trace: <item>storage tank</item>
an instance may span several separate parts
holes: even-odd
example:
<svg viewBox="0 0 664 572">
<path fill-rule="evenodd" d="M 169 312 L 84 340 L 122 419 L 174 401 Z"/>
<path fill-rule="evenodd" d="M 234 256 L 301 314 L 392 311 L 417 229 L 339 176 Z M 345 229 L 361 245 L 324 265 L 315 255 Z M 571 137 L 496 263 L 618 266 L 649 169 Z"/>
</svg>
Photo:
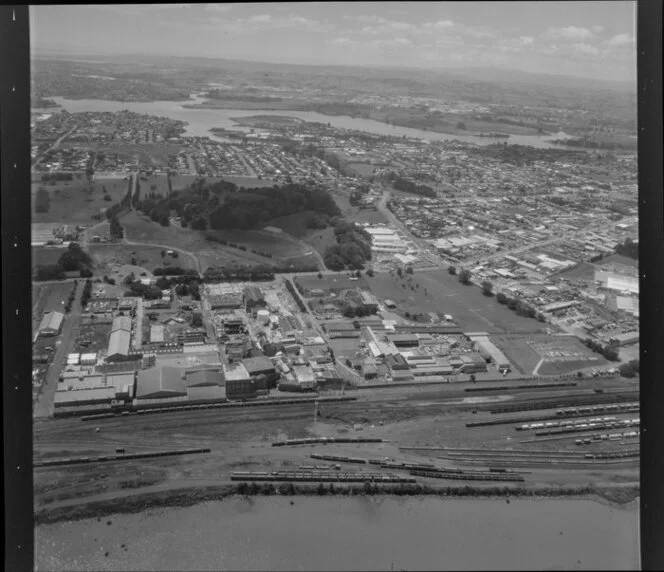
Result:
<svg viewBox="0 0 664 572">
<path fill-rule="evenodd" d="M 260 323 L 264 325 L 268 325 L 270 321 L 270 312 L 267 310 L 259 310 L 257 313 L 257 318 Z"/>
</svg>

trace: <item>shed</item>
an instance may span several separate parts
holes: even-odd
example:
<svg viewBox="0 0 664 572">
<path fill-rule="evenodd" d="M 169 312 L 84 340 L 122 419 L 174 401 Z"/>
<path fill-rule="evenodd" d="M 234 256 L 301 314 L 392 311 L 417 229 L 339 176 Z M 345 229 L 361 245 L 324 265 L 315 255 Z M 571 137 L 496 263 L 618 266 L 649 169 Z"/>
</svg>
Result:
<svg viewBox="0 0 664 572">
<path fill-rule="evenodd" d="M 39 326 L 39 334 L 42 336 L 55 336 L 60 333 L 64 317 L 63 313 L 52 311 L 45 314 Z"/>
</svg>

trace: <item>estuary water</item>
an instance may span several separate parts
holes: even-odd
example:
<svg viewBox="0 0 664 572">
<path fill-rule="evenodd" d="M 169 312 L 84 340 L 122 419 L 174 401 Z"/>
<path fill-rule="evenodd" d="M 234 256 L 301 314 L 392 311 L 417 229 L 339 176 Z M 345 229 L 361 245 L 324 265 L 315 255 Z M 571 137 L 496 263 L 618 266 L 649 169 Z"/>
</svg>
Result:
<svg viewBox="0 0 664 572">
<path fill-rule="evenodd" d="M 214 127 L 248 132 L 250 128 L 237 125 L 231 118 L 253 115 L 270 115 L 296 117 L 304 121 L 329 124 L 337 128 L 356 130 L 379 135 L 415 138 L 427 141 L 456 140 L 479 145 L 487 145 L 497 142 L 505 142 L 543 148 L 560 147 L 549 142 L 553 138 L 565 138 L 566 134 L 550 135 L 513 135 L 508 139 L 499 139 L 467 135 L 452 135 L 393 125 L 373 120 L 343 116 L 329 116 L 314 112 L 261 110 L 185 108 L 184 105 L 194 105 L 203 102 L 201 95 L 194 94 L 192 101 L 122 102 L 94 99 L 71 100 L 60 97 L 50 97 L 70 113 L 81 112 L 103 111 L 114 112 L 126 110 L 142 114 L 147 114 L 170 118 L 187 122 L 185 135 L 202 137 L 207 136 L 214 140 L 225 141 L 225 139 L 212 135 L 208 130 Z"/>
<path fill-rule="evenodd" d="M 230 497 L 221 501 L 207 502 L 187 508 L 152 509 L 144 512 L 37 526 L 35 534 L 35 570 L 313 570 L 524 570 L 639 569 L 638 508 L 635 503 L 622 508 L 584 499 L 492 499 L 442 499 L 438 497 Z"/>
</svg>

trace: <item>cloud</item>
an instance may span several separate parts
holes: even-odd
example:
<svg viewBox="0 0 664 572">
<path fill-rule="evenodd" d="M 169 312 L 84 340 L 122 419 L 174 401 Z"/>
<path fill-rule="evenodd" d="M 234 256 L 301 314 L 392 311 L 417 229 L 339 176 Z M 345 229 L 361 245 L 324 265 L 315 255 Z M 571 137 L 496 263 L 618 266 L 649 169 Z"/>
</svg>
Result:
<svg viewBox="0 0 664 572">
<path fill-rule="evenodd" d="M 594 32 L 582 27 L 569 26 L 564 28 L 549 28 L 546 34 L 548 37 L 565 38 L 573 40 L 582 40 L 589 39 L 595 36 Z"/>
<path fill-rule="evenodd" d="M 594 25 L 591 27 L 593 32 L 597 34 L 601 33 L 604 29 L 604 27 L 600 25 Z"/>
<path fill-rule="evenodd" d="M 259 14 L 261 15 L 256 15 L 252 16 L 247 20 L 248 22 L 259 23 L 267 23 L 271 22 L 272 18 L 269 14 Z"/>
<path fill-rule="evenodd" d="M 627 34 L 624 33 L 615 35 L 604 43 L 607 45 L 612 46 L 624 46 L 631 45 L 635 43 L 635 39 Z"/>
<path fill-rule="evenodd" d="M 206 4 L 205 6 L 207 11 L 217 13 L 225 13 L 229 12 L 232 8 L 234 4 Z"/>
<path fill-rule="evenodd" d="M 434 30 L 441 30 L 449 28 L 454 26 L 454 22 L 450 20 L 438 20 L 440 21 L 430 23 L 426 23 L 424 26 L 425 29 Z"/>
<path fill-rule="evenodd" d="M 578 53 L 586 55 L 599 55 L 599 49 L 595 46 L 583 43 L 574 44 L 574 50 Z"/>
<path fill-rule="evenodd" d="M 529 36 L 523 36 L 518 39 L 523 46 L 532 45 L 534 42 L 534 38 L 533 38 Z"/>
</svg>

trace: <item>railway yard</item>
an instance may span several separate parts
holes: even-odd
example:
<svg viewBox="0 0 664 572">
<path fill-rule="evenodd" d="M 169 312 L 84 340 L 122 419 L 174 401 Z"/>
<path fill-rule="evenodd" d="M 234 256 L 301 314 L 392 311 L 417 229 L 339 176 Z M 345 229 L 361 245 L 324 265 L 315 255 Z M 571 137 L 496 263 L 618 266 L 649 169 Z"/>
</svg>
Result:
<svg viewBox="0 0 664 572">
<path fill-rule="evenodd" d="M 119 512 L 149 493 L 195 494 L 196 490 L 255 482 L 294 483 L 312 486 L 322 483 L 425 484 L 429 487 L 469 485 L 479 488 L 498 484 L 513 488 L 553 489 L 573 486 L 616 491 L 639 487 L 638 381 L 616 378 L 582 380 L 574 387 L 545 384 L 524 389 L 517 384 L 502 384 L 498 391 L 490 384 L 459 384 L 431 387 L 392 387 L 380 392 L 358 389 L 340 396 L 338 391 L 261 406 L 202 406 L 194 412 L 182 410 L 93 416 L 36 422 L 34 429 L 34 498 L 36 514 L 57 509 L 74 511 L 103 500 Z"/>
</svg>

